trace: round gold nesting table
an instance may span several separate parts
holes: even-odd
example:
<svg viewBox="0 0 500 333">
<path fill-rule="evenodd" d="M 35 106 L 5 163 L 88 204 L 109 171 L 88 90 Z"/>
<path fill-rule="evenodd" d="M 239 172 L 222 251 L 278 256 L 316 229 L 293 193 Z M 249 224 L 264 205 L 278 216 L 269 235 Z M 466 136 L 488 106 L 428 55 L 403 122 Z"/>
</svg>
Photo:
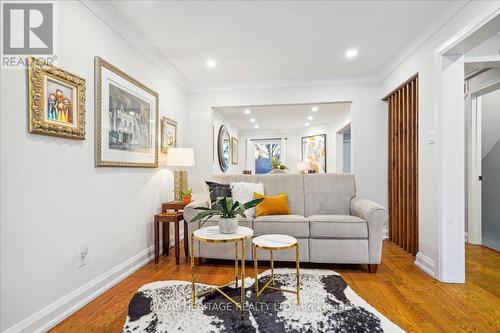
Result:
<svg viewBox="0 0 500 333">
<path fill-rule="evenodd" d="M 239 225 L 235 233 L 227 234 L 221 233 L 218 226 L 212 226 L 199 229 L 191 233 L 191 264 L 192 286 L 192 303 L 193 309 L 196 305 L 196 297 L 200 297 L 212 292 L 217 291 L 241 310 L 241 315 L 243 318 L 243 314 L 245 299 L 245 246 L 246 240 L 253 236 L 253 230 L 249 228 L 240 226 Z M 221 290 L 223 288 L 233 284 L 233 281 L 221 286 L 216 286 L 200 293 L 196 294 L 195 289 L 195 276 L 194 253 L 194 240 L 215 244 L 230 243 L 235 243 L 235 285 L 238 289 L 238 279 L 241 279 L 240 302 L 236 301 Z M 238 275 L 238 243 L 241 243 L 241 268 Z"/>
<path fill-rule="evenodd" d="M 300 279 L 299 256 L 299 245 L 297 239 L 291 236 L 278 234 L 270 234 L 256 237 L 252 239 L 253 247 L 253 252 L 255 276 L 256 301 L 266 288 L 292 293 L 295 293 L 297 297 L 297 304 L 300 304 Z M 274 270 L 274 264 L 273 251 L 290 249 L 295 247 L 296 253 L 296 290 L 290 290 L 275 287 Z M 258 266 L 257 249 L 270 250 L 271 277 L 259 291 L 258 276 Z"/>
</svg>

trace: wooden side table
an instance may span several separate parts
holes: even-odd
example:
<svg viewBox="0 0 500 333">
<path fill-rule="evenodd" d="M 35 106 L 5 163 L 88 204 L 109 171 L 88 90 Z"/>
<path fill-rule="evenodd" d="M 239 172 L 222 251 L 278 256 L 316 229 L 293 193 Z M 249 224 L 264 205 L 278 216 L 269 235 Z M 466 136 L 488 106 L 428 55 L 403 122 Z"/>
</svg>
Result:
<svg viewBox="0 0 500 333">
<path fill-rule="evenodd" d="M 172 221 L 175 226 L 175 252 L 176 264 L 179 265 L 180 251 L 180 246 L 179 225 L 183 220 L 183 215 L 182 211 L 187 204 L 180 202 L 171 201 L 173 202 L 162 203 L 162 213 L 155 215 L 154 220 L 154 233 L 155 255 L 155 263 L 158 263 L 160 250 L 159 247 L 159 236 L 160 222 L 162 225 L 163 254 L 168 256 L 169 250 L 170 238 L 169 225 Z M 186 222 L 184 220 L 184 248 L 186 258 L 189 254 L 188 249 L 188 227 Z"/>
</svg>

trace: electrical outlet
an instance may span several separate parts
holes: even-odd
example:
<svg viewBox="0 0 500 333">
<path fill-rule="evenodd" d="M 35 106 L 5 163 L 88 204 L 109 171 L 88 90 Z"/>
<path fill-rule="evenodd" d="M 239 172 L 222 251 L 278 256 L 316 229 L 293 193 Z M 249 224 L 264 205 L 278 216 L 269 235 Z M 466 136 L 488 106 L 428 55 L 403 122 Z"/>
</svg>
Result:
<svg viewBox="0 0 500 333">
<path fill-rule="evenodd" d="M 88 262 L 88 245 L 84 243 L 81 243 L 79 248 L 77 262 L 77 267 L 81 267 L 87 264 Z"/>
</svg>

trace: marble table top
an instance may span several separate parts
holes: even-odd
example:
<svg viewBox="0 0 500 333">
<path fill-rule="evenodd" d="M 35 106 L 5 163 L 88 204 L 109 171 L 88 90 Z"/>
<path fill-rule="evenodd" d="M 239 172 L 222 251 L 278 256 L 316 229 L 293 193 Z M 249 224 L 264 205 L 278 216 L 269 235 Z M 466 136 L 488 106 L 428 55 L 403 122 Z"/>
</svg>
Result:
<svg viewBox="0 0 500 333">
<path fill-rule="evenodd" d="M 297 239 L 291 236 L 279 234 L 267 234 L 269 235 L 264 235 L 256 237 L 252 241 L 255 245 L 261 248 L 270 249 L 275 249 L 288 248 L 295 245 L 297 243 Z"/>
<path fill-rule="evenodd" d="M 247 227 L 238 226 L 236 232 L 229 234 L 221 233 L 219 230 L 219 226 L 212 226 L 208 227 L 204 227 L 193 232 L 195 239 L 208 242 L 215 242 L 213 243 L 222 242 L 232 242 L 244 239 L 247 239 L 253 236 L 253 230 Z"/>
</svg>

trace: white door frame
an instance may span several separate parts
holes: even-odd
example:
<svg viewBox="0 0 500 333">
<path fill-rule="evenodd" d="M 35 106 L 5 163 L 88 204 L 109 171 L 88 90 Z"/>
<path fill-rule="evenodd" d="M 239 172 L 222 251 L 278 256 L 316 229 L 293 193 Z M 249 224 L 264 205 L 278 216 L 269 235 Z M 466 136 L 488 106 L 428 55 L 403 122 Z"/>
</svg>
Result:
<svg viewBox="0 0 500 333">
<path fill-rule="evenodd" d="M 349 122 L 343 125 L 341 129 L 336 132 L 336 147 L 337 151 L 336 168 L 336 172 L 340 173 L 344 173 L 344 134 L 348 129 L 351 130 L 351 143 L 350 147 L 351 153 L 351 173 L 352 171 L 352 132 L 351 123 L 349 120 Z"/>
<path fill-rule="evenodd" d="M 351 171 L 352 169 L 352 130 L 351 119 L 349 119 L 341 125 L 340 129 L 335 132 L 335 152 L 336 156 L 335 161 L 335 172 L 339 173 L 343 173 L 343 159 L 344 153 L 343 155 L 344 150 L 343 143 L 343 133 L 347 130 L 348 126 L 351 130 Z"/>
<path fill-rule="evenodd" d="M 498 26 L 500 22 L 500 3 L 494 2 L 491 6 L 462 30 L 435 50 L 435 68 L 437 88 L 434 109 L 438 161 L 439 165 L 437 186 L 438 190 L 438 267 L 437 278 L 443 282 L 465 283 L 465 181 L 465 124 L 463 83 L 464 77 L 464 54 L 478 44 L 498 32 Z"/>
<path fill-rule="evenodd" d="M 468 92 L 468 105 L 470 109 L 470 124 L 468 124 L 470 132 L 469 140 L 468 144 L 471 149 L 469 165 L 468 186 L 468 242 L 472 244 L 482 244 L 482 182 L 478 179 L 482 174 L 482 131 L 481 96 L 490 92 L 500 89 L 500 79 L 497 68 L 490 71 L 492 75 L 487 72 L 478 76 L 478 80 L 477 84 L 471 85 L 471 89 Z"/>
<path fill-rule="evenodd" d="M 470 149 L 468 162 L 469 166 L 468 182 L 467 201 L 468 205 L 467 232 L 467 242 L 473 244 L 481 244 L 481 183 L 479 179 L 481 172 L 481 98 L 473 95 L 469 93 L 467 104 L 470 110 L 470 116 L 469 133 L 470 133 L 468 145 Z"/>
</svg>

